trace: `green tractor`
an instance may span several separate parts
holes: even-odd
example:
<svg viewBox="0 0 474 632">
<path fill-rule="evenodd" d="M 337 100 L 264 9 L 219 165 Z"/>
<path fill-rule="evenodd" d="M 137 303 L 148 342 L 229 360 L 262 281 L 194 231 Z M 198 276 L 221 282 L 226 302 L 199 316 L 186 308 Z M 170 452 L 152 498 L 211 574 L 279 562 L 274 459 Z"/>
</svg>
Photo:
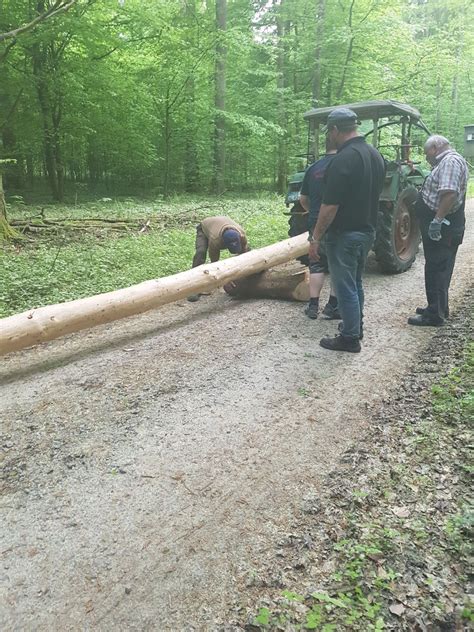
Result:
<svg viewBox="0 0 474 632">
<path fill-rule="evenodd" d="M 384 186 L 380 200 L 375 243 L 373 249 L 381 269 L 387 273 L 399 273 L 408 270 L 414 262 L 419 248 L 420 236 L 419 228 L 414 213 L 414 202 L 428 172 L 410 160 L 411 138 L 414 129 L 421 130 L 426 136 L 430 134 L 416 109 L 408 105 L 390 100 L 384 101 L 370 101 L 331 107 L 315 108 L 305 113 L 304 118 L 309 122 L 307 166 L 313 161 L 313 156 L 320 156 L 319 149 L 320 125 L 325 125 L 329 112 L 336 107 L 347 107 L 354 111 L 362 123 L 369 121 L 369 129 L 363 133 L 384 156 L 387 168 Z M 299 202 L 299 193 L 305 171 L 299 171 L 290 178 L 285 203 L 287 207 L 291 207 L 289 213 L 289 236 L 295 236 L 307 231 L 307 215 Z M 314 144 L 314 152 L 310 152 L 311 144 Z"/>
</svg>

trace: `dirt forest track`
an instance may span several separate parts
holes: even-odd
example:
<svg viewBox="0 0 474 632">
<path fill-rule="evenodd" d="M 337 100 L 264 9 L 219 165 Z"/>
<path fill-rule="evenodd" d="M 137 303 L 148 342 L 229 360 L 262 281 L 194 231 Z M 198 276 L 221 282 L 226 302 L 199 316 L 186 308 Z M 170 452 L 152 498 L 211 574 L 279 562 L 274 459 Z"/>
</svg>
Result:
<svg viewBox="0 0 474 632">
<path fill-rule="evenodd" d="M 319 487 L 342 454 L 363 431 L 374 408 L 385 398 L 433 334 L 433 329 L 411 328 L 405 322 L 416 306 L 424 304 L 422 255 L 406 275 L 382 276 L 371 258 L 366 278 L 366 331 L 362 354 L 330 353 L 317 345 L 321 335 L 335 333 L 335 323 L 303 317 L 302 304 L 271 301 L 235 301 L 219 290 L 192 305 L 185 301 L 136 317 L 74 335 L 3 358 L 0 368 L 4 470 L 2 508 L 2 606 L 0 625 L 4 630 L 211 630 L 226 622 L 228 612 L 241 601 L 256 569 L 287 531 L 293 517 L 307 497 L 317 496 Z M 451 291 L 453 311 L 473 285 L 474 206 L 471 201 L 465 242 L 460 249 Z"/>
</svg>

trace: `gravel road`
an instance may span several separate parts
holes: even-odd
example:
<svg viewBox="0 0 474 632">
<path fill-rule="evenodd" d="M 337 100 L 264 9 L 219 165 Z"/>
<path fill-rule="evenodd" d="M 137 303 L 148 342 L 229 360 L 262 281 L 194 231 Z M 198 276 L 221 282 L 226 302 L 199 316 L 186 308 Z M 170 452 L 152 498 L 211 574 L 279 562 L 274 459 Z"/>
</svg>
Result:
<svg viewBox="0 0 474 632">
<path fill-rule="evenodd" d="M 322 335 L 335 333 L 335 323 L 303 317 L 303 304 L 271 301 L 236 301 L 219 291 L 195 304 L 180 302 L 153 312 L 57 340 L 4 358 L 0 367 L 4 480 L 2 500 L 2 604 L 0 627 L 5 630 L 215 630 L 254 579 L 254 571 L 288 529 L 292 517 L 307 497 L 316 497 L 324 478 L 367 425 L 368 414 L 386 397 L 433 334 L 433 330 L 408 327 L 405 319 L 424 301 L 422 255 L 406 275 L 382 276 L 371 259 L 367 275 L 366 330 L 362 354 L 328 352 L 317 345 Z M 470 228 L 459 254 L 452 286 L 452 309 L 472 285 L 474 226 L 471 201 Z"/>
</svg>

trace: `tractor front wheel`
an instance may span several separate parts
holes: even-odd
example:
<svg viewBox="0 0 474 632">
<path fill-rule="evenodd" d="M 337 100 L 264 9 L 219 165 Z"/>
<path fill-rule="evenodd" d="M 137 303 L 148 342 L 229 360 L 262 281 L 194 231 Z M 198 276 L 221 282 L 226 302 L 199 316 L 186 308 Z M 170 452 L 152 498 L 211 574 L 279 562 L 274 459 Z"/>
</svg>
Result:
<svg viewBox="0 0 474 632">
<path fill-rule="evenodd" d="M 396 202 L 381 202 L 378 215 L 376 238 L 374 248 L 376 258 L 381 268 L 385 273 L 394 274 L 405 272 L 411 267 L 416 258 L 420 241 L 420 232 L 414 209 L 414 205 L 417 195 L 417 189 L 410 187 L 400 193 Z"/>
</svg>

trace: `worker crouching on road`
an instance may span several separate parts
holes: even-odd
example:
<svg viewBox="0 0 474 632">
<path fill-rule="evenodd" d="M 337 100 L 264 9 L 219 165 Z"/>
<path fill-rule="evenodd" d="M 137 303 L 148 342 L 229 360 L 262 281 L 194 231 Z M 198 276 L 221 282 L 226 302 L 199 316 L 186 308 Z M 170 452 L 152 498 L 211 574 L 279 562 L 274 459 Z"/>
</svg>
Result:
<svg viewBox="0 0 474 632">
<path fill-rule="evenodd" d="M 245 232 L 242 227 L 227 216 L 215 216 L 204 219 L 197 227 L 196 232 L 195 253 L 192 266 L 193 268 L 205 263 L 208 251 L 211 263 L 219 261 L 221 250 L 227 250 L 232 254 L 241 254 L 248 251 L 249 248 Z M 188 297 L 187 301 L 194 302 L 200 299 L 200 294 L 196 294 Z"/>
</svg>

